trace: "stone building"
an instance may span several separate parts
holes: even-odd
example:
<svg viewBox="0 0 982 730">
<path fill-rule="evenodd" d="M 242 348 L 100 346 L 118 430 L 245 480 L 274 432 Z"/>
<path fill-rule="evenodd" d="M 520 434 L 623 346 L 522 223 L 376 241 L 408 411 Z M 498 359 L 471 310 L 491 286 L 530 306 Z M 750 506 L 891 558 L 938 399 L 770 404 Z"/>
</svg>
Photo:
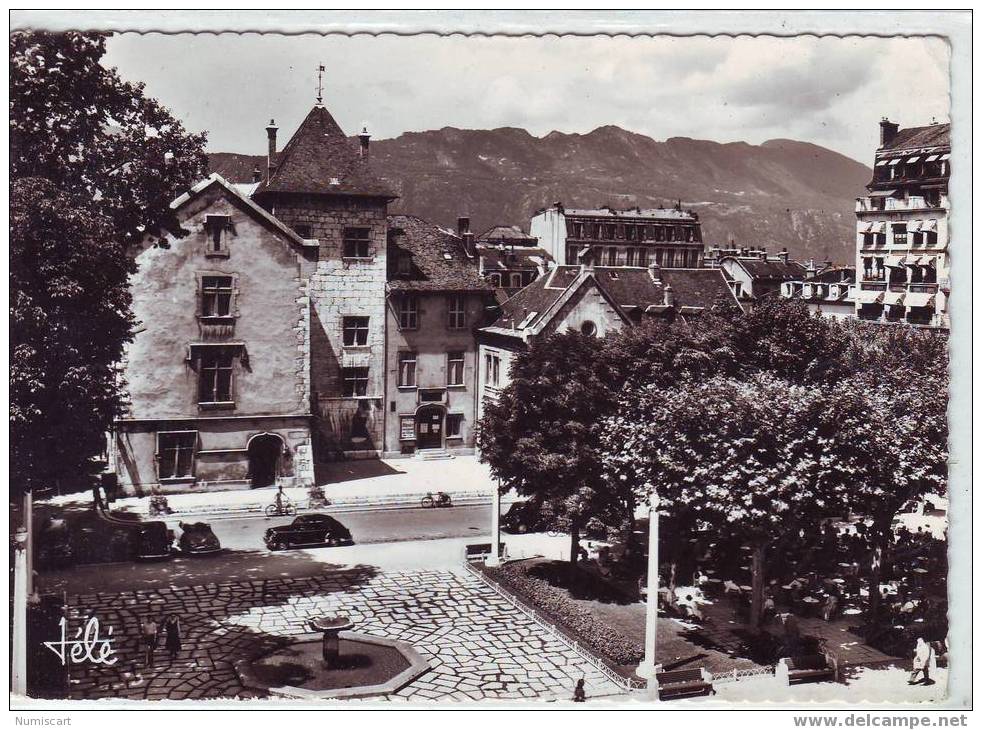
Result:
<svg viewBox="0 0 982 730">
<path fill-rule="evenodd" d="M 413 454 L 419 452 L 471 453 L 475 444 L 477 365 L 474 329 L 483 323 L 488 307 L 494 302 L 492 285 L 480 277 L 476 261 L 467 255 L 462 237 L 410 215 L 389 216 L 386 347 L 387 357 L 385 392 L 388 403 L 385 432 L 385 455 Z"/>
<path fill-rule="evenodd" d="M 593 265 L 591 254 L 586 254 L 579 266 L 561 266 L 554 268 L 502 304 L 499 315 L 493 323 L 478 329 L 477 336 L 480 363 L 478 417 L 482 416 L 486 399 L 494 400 L 508 383 L 511 364 L 515 356 L 533 346 L 536 340 L 556 332 L 579 331 L 587 335 L 602 337 L 609 333 L 653 319 L 666 321 L 697 318 L 715 304 L 739 306 L 720 269 L 665 269 L 653 263 L 646 267 L 602 267 Z"/>
<path fill-rule="evenodd" d="M 805 303 L 810 312 L 840 319 L 855 318 L 855 308 L 856 272 L 853 266 L 830 266 L 822 270 L 800 279 L 783 282 L 781 286 L 781 297 L 791 299 L 799 299 Z"/>
<path fill-rule="evenodd" d="M 530 221 L 530 233 L 559 265 L 578 265 L 580 254 L 590 249 L 596 263 L 606 266 L 646 267 L 653 262 L 664 268 L 698 268 L 702 266 L 703 253 L 702 232 L 697 213 L 682 209 L 681 202 L 672 208 L 618 210 L 608 206 L 596 209 L 568 209 L 558 202 L 551 207 L 538 211 Z"/>
<path fill-rule="evenodd" d="M 369 134 L 362 132 L 357 143 L 349 140 L 325 107 L 319 104 L 313 108 L 281 152 L 276 152 L 277 129 L 272 121 L 267 129 L 269 148 L 266 174 L 253 193 L 254 200 L 303 238 L 318 241 L 317 265 L 309 280 L 310 321 L 311 399 L 315 416 L 317 453 L 320 458 L 376 458 L 383 449 L 385 381 L 385 287 L 386 283 L 387 205 L 397 196 L 374 175 L 369 164 Z M 347 333 L 358 330 L 358 340 L 353 345 Z"/>
<path fill-rule="evenodd" d="M 782 287 L 785 283 L 797 281 L 813 275 L 826 266 L 818 267 L 812 261 L 807 265 L 789 259 L 789 255 L 786 249 L 774 255 L 768 254 L 765 248 L 750 247 L 737 249 L 710 249 L 705 259 L 705 266 L 722 270 L 736 298 L 748 307 L 752 307 L 754 302 L 765 297 L 776 297 L 781 295 Z"/>
<path fill-rule="evenodd" d="M 309 325 L 306 282 L 316 265 L 317 243 L 302 238 L 215 174 L 172 203 L 186 236 L 148 237 L 134 253 L 138 268 L 131 280 L 132 310 L 138 325 L 124 361 L 130 408 L 116 424 L 112 459 L 122 492 L 130 494 L 148 491 L 190 491 L 265 486 L 273 483 L 304 484 L 314 480 L 311 447 L 310 364 L 305 342 Z"/>
<path fill-rule="evenodd" d="M 875 154 L 872 181 L 867 185 L 868 195 L 857 199 L 856 269 L 859 280 L 856 302 L 857 316 L 862 319 L 946 328 L 950 325 L 948 298 L 950 290 L 950 263 L 948 249 L 948 182 L 950 174 L 950 124 L 939 124 L 903 129 L 885 119 L 880 124 L 880 145 Z"/>
<path fill-rule="evenodd" d="M 538 239 L 526 233 L 517 226 L 495 226 L 475 238 L 474 249 L 478 261 L 479 273 L 497 289 L 506 296 L 510 296 L 533 281 L 546 271 L 554 263 L 551 255 L 538 245 Z M 460 219 L 463 223 L 468 223 L 466 219 Z"/>
</svg>

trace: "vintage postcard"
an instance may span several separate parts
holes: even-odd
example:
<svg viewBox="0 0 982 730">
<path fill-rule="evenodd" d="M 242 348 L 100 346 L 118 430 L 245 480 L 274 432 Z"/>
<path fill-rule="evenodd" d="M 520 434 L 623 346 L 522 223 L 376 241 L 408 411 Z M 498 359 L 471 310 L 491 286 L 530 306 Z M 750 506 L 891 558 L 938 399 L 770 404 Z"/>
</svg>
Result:
<svg viewBox="0 0 982 730">
<path fill-rule="evenodd" d="M 970 708 L 970 190 L 970 13 L 434 13 L 13 12 L 9 39 L 11 706 L 22 717 L 96 709 L 624 708 L 704 711 L 738 707 L 904 713 Z"/>
</svg>

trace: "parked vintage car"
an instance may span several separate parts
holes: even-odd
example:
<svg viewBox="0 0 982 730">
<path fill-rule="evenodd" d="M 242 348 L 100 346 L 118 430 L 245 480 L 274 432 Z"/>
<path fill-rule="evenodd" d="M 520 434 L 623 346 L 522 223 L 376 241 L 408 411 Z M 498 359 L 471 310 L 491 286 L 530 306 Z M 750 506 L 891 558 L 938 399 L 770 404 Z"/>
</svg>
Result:
<svg viewBox="0 0 982 730">
<path fill-rule="evenodd" d="M 136 550 L 136 560 L 156 560 L 170 558 L 173 553 L 174 534 L 163 521 L 151 521 L 138 524 L 135 536 Z"/>
<path fill-rule="evenodd" d="M 318 546 L 325 545 L 332 546 L 353 544 L 350 531 L 334 518 L 323 514 L 306 514 L 297 517 L 288 525 L 270 527 L 265 533 L 264 542 L 270 550 L 278 550 L 301 546 Z"/>
<path fill-rule="evenodd" d="M 191 555 L 197 555 L 212 554 L 220 552 L 222 548 L 219 540 L 213 531 L 209 523 L 204 522 L 188 523 L 180 522 L 179 526 L 182 531 L 178 544 L 181 552 Z"/>
<path fill-rule="evenodd" d="M 500 524 L 502 530 L 510 534 L 521 534 L 539 532 L 556 532 L 558 527 L 554 514 L 535 500 L 524 500 L 513 503 L 507 512 L 501 517 Z"/>
</svg>

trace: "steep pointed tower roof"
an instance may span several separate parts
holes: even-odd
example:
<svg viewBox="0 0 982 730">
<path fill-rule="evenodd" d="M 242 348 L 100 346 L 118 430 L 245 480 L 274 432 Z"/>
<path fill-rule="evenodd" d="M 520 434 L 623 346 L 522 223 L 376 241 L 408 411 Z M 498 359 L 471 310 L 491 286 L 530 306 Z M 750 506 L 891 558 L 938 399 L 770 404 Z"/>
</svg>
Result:
<svg viewBox="0 0 982 730">
<path fill-rule="evenodd" d="M 398 197 L 371 169 L 367 155 L 363 155 L 358 142 L 349 139 L 325 107 L 317 104 L 310 112 L 282 151 L 277 155 L 275 172 L 257 188 L 256 194 L 273 193 L 340 194 L 384 197 L 390 199 Z"/>
</svg>

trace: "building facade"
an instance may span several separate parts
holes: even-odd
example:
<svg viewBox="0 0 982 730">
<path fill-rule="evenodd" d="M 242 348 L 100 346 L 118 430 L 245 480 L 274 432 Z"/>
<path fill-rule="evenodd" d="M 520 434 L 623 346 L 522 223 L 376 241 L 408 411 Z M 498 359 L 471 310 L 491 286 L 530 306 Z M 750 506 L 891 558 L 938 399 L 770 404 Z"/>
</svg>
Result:
<svg viewBox="0 0 982 730">
<path fill-rule="evenodd" d="M 782 287 L 785 283 L 802 280 L 815 274 L 820 269 L 811 261 L 807 266 L 791 259 L 786 249 L 772 256 L 763 248 L 720 249 L 715 248 L 709 251 L 705 259 L 705 265 L 709 268 L 713 268 L 722 270 L 736 298 L 746 307 L 750 307 L 761 298 L 781 296 Z"/>
<path fill-rule="evenodd" d="M 555 332 L 578 331 L 587 335 L 600 337 L 647 320 L 671 321 L 676 318 L 688 319 L 697 318 L 709 308 L 717 304 L 739 306 L 720 269 L 664 269 L 655 264 L 645 267 L 596 267 L 588 254 L 580 265 L 556 267 L 503 303 L 498 317 L 492 324 L 479 328 L 477 335 L 480 362 L 478 416 L 482 417 L 485 404 L 496 399 L 509 382 L 511 363 L 518 354 L 533 346 L 536 340 Z"/>
<path fill-rule="evenodd" d="M 875 154 L 872 181 L 867 185 L 868 195 L 857 199 L 856 271 L 859 280 L 856 301 L 857 316 L 862 319 L 885 322 L 900 322 L 921 326 L 949 328 L 948 296 L 950 292 L 950 263 L 948 249 L 948 219 L 949 213 L 948 182 L 950 174 L 950 124 L 939 124 L 903 129 L 885 119 L 880 124 L 880 145 Z"/>
<path fill-rule="evenodd" d="M 701 225 L 697 213 L 681 209 L 681 203 L 674 208 L 643 209 L 639 208 L 620 210 L 609 207 L 594 209 L 568 209 L 558 202 L 551 207 L 541 210 L 530 220 L 530 233 L 559 266 L 578 265 L 580 254 L 589 250 L 597 264 L 606 266 L 645 267 L 653 263 L 665 268 L 698 268 L 702 266 L 703 250 Z"/>
<path fill-rule="evenodd" d="M 269 144 L 267 175 L 252 194 L 255 201 L 303 238 L 319 242 L 316 266 L 307 284 L 310 307 L 311 402 L 315 417 L 315 445 L 319 459 L 376 458 L 384 447 L 386 250 L 388 237 L 387 206 L 396 196 L 374 175 L 369 164 L 369 138 L 364 132 L 356 144 L 349 140 L 325 107 L 319 104 L 312 109 L 281 153 L 276 151 L 276 127 L 272 121 L 267 129 Z M 364 335 L 357 345 L 344 344 L 351 321 L 364 323 Z"/>
<path fill-rule="evenodd" d="M 538 245 L 538 239 L 526 233 L 518 226 L 495 226 L 474 239 L 474 253 L 478 261 L 479 272 L 493 287 L 510 296 L 533 281 L 545 272 L 553 263 L 552 255 Z M 469 226 L 469 220 L 463 217 L 460 221 L 458 228 L 462 225 Z M 467 234 L 461 230 L 461 235 L 467 240 Z"/>
<path fill-rule="evenodd" d="M 852 267 L 831 266 L 803 279 L 781 283 L 781 296 L 790 299 L 798 299 L 806 304 L 810 312 L 840 319 L 854 318 L 856 314 L 855 310 L 856 270 Z"/>
<path fill-rule="evenodd" d="M 478 363 L 474 329 L 483 323 L 489 305 L 493 303 L 493 287 L 479 276 L 476 262 L 465 254 L 462 238 L 412 215 L 394 215 L 389 218 L 386 397 L 388 405 L 385 433 L 385 454 L 391 456 L 428 452 L 473 453 L 475 438 Z"/>
<path fill-rule="evenodd" d="M 316 265 L 317 245 L 301 238 L 218 176 L 211 176 L 172 204 L 188 236 L 148 237 L 134 254 L 138 267 L 130 282 L 137 329 L 125 355 L 124 373 L 129 395 L 129 410 L 116 422 L 113 453 L 114 467 L 123 493 L 140 494 L 150 491 L 191 491 L 312 483 L 310 365 L 306 342 L 308 319 L 306 280 Z"/>
</svg>

